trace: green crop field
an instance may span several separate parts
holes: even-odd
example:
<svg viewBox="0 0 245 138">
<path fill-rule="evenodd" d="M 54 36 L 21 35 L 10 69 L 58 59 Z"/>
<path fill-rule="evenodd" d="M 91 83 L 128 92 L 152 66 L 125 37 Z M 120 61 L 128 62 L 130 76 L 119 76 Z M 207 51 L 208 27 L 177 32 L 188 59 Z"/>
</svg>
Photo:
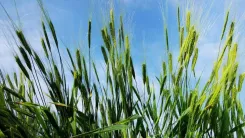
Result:
<svg viewBox="0 0 245 138">
<path fill-rule="evenodd" d="M 123 16 L 119 17 L 115 16 L 113 10 L 110 10 L 110 18 L 106 26 L 101 29 L 101 51 L 105 65 L 105 78 L 101 78 L 98 70 L 98 66 L 91 56 L 91 51 L 93 39 L 93 20 L 87 21 L 87 51 L 83 51 L 89 56 L 87 61 L 79 48 L 75 50 L 70 48 L 65 49 L 70 58 L 64 59 L 60 51 L 60 42 L 57 37 L 55 27 L 41 0 L 37 0 L 44 18 L 41 22 L 42 35 L 40 41 L 44 55 L 40 55 L 30 44 L 22 30 L 13 25 L 14 33 L 19 45 L 12 45 L 18 49 L 13 57 L 21 72 L 8 74 L 0 70 L 0 137 L 20 137 L 24 138 L 45 137 L 62 137 L 121 138 L 147 138 L 152 137 L 156 138 L 169 137 L 191 138 L 198 137 L 215 137 L 219 138 L 234 137 L 245 138 L 245 123 L 243 110 L 240 98 L 238 96 L 242 89 L 245 73 L 238 74 L 239 63 L 237 59 L 238 45 L 234 38 L 236 22 L 232 20 L 228 10 L 222 25 L 223 29 L 219 36 L 221 48 L 207 80 L 203 80 L 202 76 L 196 76 L 195 67 L 198 62 L 199 51 L 198 44 L 200 33 L 197 28 L 197 24 L 191 23 L 192 11 L 183 11 L 177 8 L 176 23 L 178 30 L 178 34 L 174 34 L 179 44 L 179 52 L 175 62 L 172 54 L 168 28 L 164 27 L 165 50 L 168 57 L 166 61 L 162 61 L 161 72 L 155 79 L 160 87 L 154 87 L 150 80 L 148 67 L 146 62 L 142 63 L 141 70 L 141 77 L 142 81 L 138 82 L 136 78 L 134 58 L 131 53 L 131 39 L 125 32 L 123 20 Z M 72 75 L 72 82 L 68 82 L 67 71 Z M 196 82 L 190 81 L 191 77 L 197 78 Z M 200 85 L 200 80 L 205 81 L 204 86 Z"/>
</svg>

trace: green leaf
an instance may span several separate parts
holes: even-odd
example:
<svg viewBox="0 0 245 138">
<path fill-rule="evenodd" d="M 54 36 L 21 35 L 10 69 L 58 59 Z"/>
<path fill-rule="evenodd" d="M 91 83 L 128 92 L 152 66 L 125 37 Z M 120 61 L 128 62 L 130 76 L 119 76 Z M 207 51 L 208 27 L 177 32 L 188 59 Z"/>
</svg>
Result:
<svg viewBox="0 0 245 138">
<path fill-rule="evenodd" d="M 5 137 L 4 133 L 0 130 L 0 138 L 5 138 Z"/>
<path fill-rule="evenodd" d="M 0 108 L 5 108 L 6 107 L 4 93 L 3 88 L 0 84 Z"/>
<path fill-rule="evenodd" d="M 54 105 L 65 107 L 69 107 L 65 104 L 56 102 L 54 102 L 50 104 L 56 104 Z"/>
<path fill-rule="evenodd" d="M 60 132 L 60 130 L 58 125 L 55 119 L 48 109 L 45 109 L 43 110 L 47 117 L 49 121 L 54 128 L 59 134 Z M 60 135 L 61 135 L 61 134 L 60 133 Z"/>
<path fill-rule="evenodd" d="M 105 48 L 102 46 L 101 49 L 104 59 L 105 63 L 107 64 L 108 63 L 108 59 Z"/>
<path fill-rule="evenodd" d="M 18 56 L 15 56 L 15 59 L 18 65 L 27 78 L 30 79 L 29 75 L 26 69 L 22 63 Z"/>
<path fill-rule="evenodd" d="M 244 127 L 245 125 L 245 123 L 242 123 L 238 125 L 231 129 L 228 133 L 228 134 L 236 132 L 237 130 Z"/>
<path fill-rule="evenodd" d="M 136 115 L 131 116 L 128 118 L 124 120 L 120 121 L 114 124 L 126 124 L 136 119 L 140 118 L 142 117 L 137 114 L 134 114 Z"/>
<path fill-rule="evenodd" d="M 40 106 L 40 105 L 29 102 L 16 102 L 14 103 L 26 106 L 33 107 Z"/>
<path fill-rule="evenodd" d="M 20 95 L 11 89 L 7 88 L 8 87 L 3 86 L 3 90 L 4 90 L 14 96 L 24 101 L 26 101 L 25 98 Z"/>
<path fill-rule="evenodd" d="M 116 124 L 118 125 L 114 125 L 107 127 L 96 129 L 92 131 L 86 132 L 85 133 L 73 136 L 72 135 L 73 138 L 86 136 L 89 135 L 97 134 L 102 133 L 109 132 L 117 130 L 123 130 L 128 128 L 128 126 L 126 125 Z"/>
</svg>

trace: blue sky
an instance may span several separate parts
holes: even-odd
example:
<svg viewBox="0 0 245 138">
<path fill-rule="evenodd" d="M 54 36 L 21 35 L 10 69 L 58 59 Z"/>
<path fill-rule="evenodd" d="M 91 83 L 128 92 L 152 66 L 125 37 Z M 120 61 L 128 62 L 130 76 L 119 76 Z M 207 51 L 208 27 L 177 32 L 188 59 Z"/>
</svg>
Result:
<svg viewBox="0 0 245 138">
<path fill-rule="evenodd" d="M 244 55 L 244 41 L 243 34 L 245 27 L 243 23 L 245 19 L 243 15 L 245 12 L 241 5 L 245 5 L 245 0 L 199 0 L 173 0 L 43 0 L 45 6 L 54 24 L 59 40 L 63 42 L 62 51 L 65 52 L 64 48 L 67 47 L 74 49 L 79 47 L 86 56 L 87 52 L 87 33 L 88 20 L 92 19 L 92 46 L 93 48 L 92 53 L 93 58 L 97 64 L 103 66 L 103 59 L 100 51 L 100 47 L 103 43 L 100 34 L 100 29 L 107 23 L 109 14 L 109 9 L 114 7 L 118 26 L 119 16 L 123 14 L 126 32 L 130 37 L 133 57 L 136 65 L 136 72 L 140 79 L 141 73 L 141 63 L 146 61 L 149 75 L 153 78 L 152 82 L 156 82 L 155 78 L 161 69 L 161 64 L 162 60 L 166 60 L 165 40 L 163 34 L 164 26 L 168 26 L 170 41 L 170 48 L 176 58 L 178 54 L 178 48 L 177 23 L 176 14 L 177 6 L 180 5 L 183 13 L 187 10 L 193 11 L 192 22 L 198 25 L 199 31 L 203 34 L 198 45 L 200 53 L 196 69 L 199 76 L 203 71 L 203 83 L 209 76 L 210 70 L 217 55 L 219 44 L 219 40 L 221 33 L 226 10 L 231 8 L 231 19 L 233 19 L 239 24 L 236 30 L 240 35 L 235 38 L 240 45 L 239 50 L 239 58 L 240 64 L 239 72 L 245 71 L 245 62 L 241 59 Z M 42 16 L 38 4 L 35 0 L 16 0 L 16 8 L 13 0 L 0 0 L 0 1 L 13 19 L 23 30 L 32 46 L 41 52 L 40 41 L 40 36 L 42 35 L 41 26 Z M 13 48 L 9 47 L 13 41 L 6 38 L 12 38 L 9 34 L 9 20 L 1 7 L 0 14 L 0 67 L 5 69 L 5 71 L 10 73 L 17 70 L 13 57 Z M 244 90 L 241 94 L 241 98 L 245 99 Z M 17 9 L 20 18 L 18 18 L 16 10 Z M 103 70 L 100 70 L 101 74 L 103 74 Z M 165 18 L 163 20 L 163 14 Z"/>
</svg>

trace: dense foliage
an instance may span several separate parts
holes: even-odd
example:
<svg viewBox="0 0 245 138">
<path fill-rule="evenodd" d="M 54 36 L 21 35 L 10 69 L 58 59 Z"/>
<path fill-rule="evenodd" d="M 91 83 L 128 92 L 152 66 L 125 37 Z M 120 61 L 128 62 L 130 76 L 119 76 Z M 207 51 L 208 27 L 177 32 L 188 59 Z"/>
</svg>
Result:
<svg viewBox="0 0 245 138">
<path fill-rule="evenodd" d="M 66 68 L 63 57 L 60 53 L 59 42 L 56 35 L 55 27 L 40 3 L 45 19 L 42 23 L 43 37 L 41 37 L 41 42 L 45 56 L 39 55 L 28 42 L 21 29 L 14 29 L 20 45 L 15 46 L 20 50 L 14 57 L 21 71 L 19 75 L 16 73 L 8 75 L 1 72 L 0 93 L 0 137 L 98 137 L 102 137 L 106 138 L 111 137 L 129 137 L 133 138 L 140 137 L 219 137 L 245 137 L 243 126 L 245 125 L 244 115 L 241 103 L 237 95 L 241 90 L 245 74 L 239 75 L 237 71 L 238 66 L 237 55 L 238 44 L 233 39 L 235 31 L 235 22 L 229 20 L 229 11 L 227 13 L 220 41 L 223 46 L 218 55 L 211 74 L 204 87 L 200 86 L 201 77 L 195 75 L 195 66 L 198 61 L 198 43 L 199 33 L 195 25 L 191 23 L 191 12 L 187 12 L 183 23 L 181 19 L 180 9 L 178 7 L 178 30 L 179 46 L 180 50 L 176 67 L 173 67 L 172 54 L 169 48 L 168 28 L 165 28 L 166 49 L 168 60 L 162 62 L 162 72 L 156 78 L 159 84 L 160 88 L 156 89 L 150 80 L 147 71 L 147 63 L 142 63 L 142 89 L 138 88 L 140 82 L 137 82 L 130 45 L 129 38 L 124 32 L 122 17 L 120 19 L 120 24 L 118 28 L 115 27 L 114 16 L 112 9 L 110 12 L 110 20 L 108 26 L 101 29 L 101 33 L 104 43 L 101 49 L 106 67 L 106 80 L 101 80 L 98 74 L 96 65 L 93 61 L 90 53 L 93 36 L 91 33 L 92 25 L 91 21 L 88 22 L 88 50 L 89 60 L 85 59 L 84 55 L 78 50 L 73 54 L 70 49 L 66 49 L 69 56 L 69 62 L 70 68 Z M 67 69 L 72 74 L 73 78 L 73 83 L 71 87 L 68 84 L 66 73 Z M 194 76 L 198 81 L 194 82 L 190 82 L 190 76 Z M 43 86 L 40 82 L 44 82 Z"/>
</svg>

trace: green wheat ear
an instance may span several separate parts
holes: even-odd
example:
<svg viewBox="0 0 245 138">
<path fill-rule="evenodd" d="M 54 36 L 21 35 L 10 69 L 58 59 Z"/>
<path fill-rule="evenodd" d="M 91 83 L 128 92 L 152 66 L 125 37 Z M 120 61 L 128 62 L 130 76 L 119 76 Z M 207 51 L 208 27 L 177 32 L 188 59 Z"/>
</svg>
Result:
<svg viewBox="0 0 245 138">
<path fill-rule="evenodd" d="M 168 53 L 168 68 L 169 66 L 168 70 L 169 68 L 169 72 L 171 75 L 173 71 L 173 67 L 172 63 L 173 65 L 172 54 L 170 53 Z"/>
<path fill-rule="evenodd" d="M 243 82 L 245 77 L 245 73 L 243 73 L 239 76 L 238 87 L 238 92 L 240 92 L 241 91 Z"/>
<path fill-rule="evenodd" d="M 146 64 L 144 64 L 146 63 L 142 64 L 142 70 L 143 82 L 145 85 L 146 81 L 146 76 L 147 78 L 146 71 Z"/>
<path fill-rule="evenodd" d="M 17 56 L 15 56 L 15 59 L 22 72 L 23 72 L 28 79 L 30 79 L 29 74 L 24 66 L 21 61 L 19 57 Z"/>
<path fill-rule="evenodd" d="M 89 21 L 88 34 L 88 42 L 89 50 L 91 47 L 91 25 L 92 23 L 90 19 Z"/>
<path fill-rule="evenodd" d="M 49 54 L 44 40 L 45 39 L 41 38 L 41 42 L 43 49 L 45 53 L 46 58 L 49 58 Z"/>
<path fill-rule="evenodd" d="M 30 47 L 22 31 L 20 30 L 16 30 L 16 33 L 20 41 L 24 47 L 28 52 L 30 54 L 32 54 L 31 48 Z"/>
<path fill-rule="evenodd" d="M 225 22 L 223 28 L 221 37 L 221 41 L 223 39 L 225 32 L 228 20 L 229 20 L 229 10 L 226 14 Z"/>
<path fill-rule="evenodd" d="M 195 48 L 194 53 L 194 54 L 192 62 L 192 71 L 194 72 L 196 64 L 198 57 L 198 48 Z"/>
<path fill-rule="evenodd" d="M 26 52 L 23 47 L 19 47 L 20 52 L 25 61 L 26 64 L 29 69 L 32 70 L 32 66 L 28 56 Z"/>
<path fill-rule="evenodd" d="M 178 7 L 177 11 L 178 23 L 178 31 L 180 32 L 181 31 L 180 18 L 180 7 Z"/>
<path fill-rule="evenodd" d="M 80 51 L 78 48 L 76 51 L 76 58 L 77 64 L 79 71 L 80 74 L 82 74 L 82 63 L 80 55 L 81 55 L 80 52 Z"/>
<path fill-rule="evenodd" d="M 169 50 L 169 43 L 168 32 L 167 28 L 165 28 L 165 32 L 166 40 L 166 46 L 168 52 Z"/>
<path fill-rule="evenodd" d="M 191 17 L 191 13 L 192 12 L 188 11 L 186 17 L 186 31 L 189 32 L 190 31 Z"/>
</svg>

